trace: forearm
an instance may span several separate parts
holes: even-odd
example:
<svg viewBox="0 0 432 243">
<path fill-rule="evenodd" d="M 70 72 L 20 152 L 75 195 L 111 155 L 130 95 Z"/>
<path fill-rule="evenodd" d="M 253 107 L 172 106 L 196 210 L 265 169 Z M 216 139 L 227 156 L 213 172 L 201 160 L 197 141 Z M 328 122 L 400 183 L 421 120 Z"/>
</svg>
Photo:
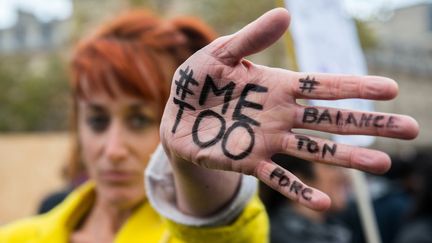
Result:
<svg viewBox="0 0 432 243">
<path fill-rule="evenodd" d="M 181 211 L 187 214 L 195 216 L 208 216 L 215 213 L 232 201 L 236 194 L 241 182 L 241 177 L 240 173 L 225 171 L 208 169 L 200 167 L 190 162 L 177 159 L 170 158 L 173 171 L 176 194 L 177 205 Z"/>
</svg>

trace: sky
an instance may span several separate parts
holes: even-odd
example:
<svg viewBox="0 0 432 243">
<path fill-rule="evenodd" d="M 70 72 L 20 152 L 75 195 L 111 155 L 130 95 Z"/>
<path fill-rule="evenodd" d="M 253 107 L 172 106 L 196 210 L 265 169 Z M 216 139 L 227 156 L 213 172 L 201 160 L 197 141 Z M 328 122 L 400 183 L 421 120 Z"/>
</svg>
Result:
<svg viewBox="0 0 432 243">
<path fill-rule="evenodd" d="M 64 19 L 70 16 L 72 12 L 72 7 L 71 0 L 0 0 L 0 28 L 6 28 L 14 24 L 16 17 L 16 13 L 14 9 L 19 8 L 34 13 L 37 17 L 43 21 L 49 21 L 53 19 Z M 392 8 L 414 4 L 420 2 L 432 2 L 432 0 L 343 0 L 346 8 L 349 13 L 357 17 L 365 18 L 380 10 L 387 10 Z"/>
<path fill-rule="evenodd" d="M 432 0 L 343 0 L 345 7 L 350 14 L 356 17 L 362 18 L 366 18 L 380 11 L 385 10 L 390 10 L 401 7 L 413 5 L 419 3 L 432 3 Z"/>
</svg>

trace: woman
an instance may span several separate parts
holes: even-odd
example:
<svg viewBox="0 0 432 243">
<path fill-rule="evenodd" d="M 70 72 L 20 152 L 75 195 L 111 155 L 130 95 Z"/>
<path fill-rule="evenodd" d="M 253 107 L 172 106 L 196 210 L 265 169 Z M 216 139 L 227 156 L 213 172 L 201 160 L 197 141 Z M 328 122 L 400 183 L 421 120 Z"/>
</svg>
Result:
<svg viewBox="0 0 432 243">
<path fill-rule="evenodd" d="M 76 121 L 78 151 L 92 180 L 72 193 L 62 204 L 47 214 L 7 227 L 0 232 L 0 242 L 158 242 L 162 241 L 173 242 L 197 242 L 204 240 L 214 242 L 225 239 L 227 230 L 232 232 L 227 241 L 249 224 L 249 237 L 258 235 L 257 242 L 262 242 L 266 234 L 266 218 L 260 204 L 256 202 L 250 205 L 248 215 L 240 216 L 237 221 L 229 227 L 215 227 L 211 229 L 191 230 L 184 229 L 173 223 L 167 223 L 176 236 L 169 232 L 161 219 L 149 204 L 145 194 L 144 183 L 144 171 L 152 154 L 159 142 L 159 126 L 166 101 L 169 95 L 169 86 L 174 70 L 192 54 L 210 42 L 215 36 L 211 29 L 196 19 L 190 18 L 179 18 L 168 21 L 164 21 L 147 11 L 138 10 L 124 14 L 101 28 L 94 36 L 80 43 L 75 52 L 72 62 L 72 76 L 71 83 Z M 221 192 L 222 200 L 229 201 L 236 192 L 239 178 L 236 174 L 232 182 L 232 188 L 225 193 Z M 251 229 L 259 225 L 261 229 L 259 234 L 253 234 Z M 234 220 L 234 217 L 226 218 L 223 220 Z M 215 205 L 216 210 L 222 205 Z M 202 235 L 198 239 L 195 234 Z"/>
<path fill-rule="evenodd" d="M 338 99 L 354 97 L 376 99 L 390 99 L 396 95 L 397 87 L 394 81 L 384 78 L 303 74 L 256 65 L 242 58 L 264 49 L 281 37 L 288 27 L 289 16 L 286 10 L 276 9 L 267 13 L 235 34 L 219 38 L 201 49 L 209 39 L 201 25 L 191 25 L 189 21 L 164 22 L 137 34 L 144 22 L 160 23 L 153 18 L 124 23 L 120 20 L 101 30 L 95 38 L 79 47 L 74 64 L 73 86 L 76 105 L 80 151 L 92 181 L 77 190 L 61 205 L 48 214 L 7 227 L 0 234 L 8 242 L 30 239 L 34 241 L 111 242 L 134 241 L 157 242 L 161 240 L 191 242 L 265 242 L 268 228 L 267 219 L 262 205 L 250 196 L 254 193 L 255 181 L 245 174 L 255 176 L 285 195 L 312 209 L 323 210 L 329 207 L 331 201 L 324 193 L 307 186 L 287 171 L 269 161 L 272 154 L 283 152 L 324 163 L 336 164 L 379 173 L 388 169 L 390 162 L 387 155 L 382 152 L 346 146 L 311 137 L 294 134 L 290 128 L 302 128 L 349 134 L 364 134 L 413 139 L 418 134 L 418 126 L 412 118 L 398 115 L 327 110 L 302 107 L 295 103 L 296 98 Z M 353 121 L 363 116 L 370 118 L 367 124 L 354 126 Z M 146 199 L 168 220 L 163 224 Z M 343 129 L 329 122 L 334 119 L 344 124 Z M 141 76 L 140 82 L 130 82 L 130 76 Z M 150 154 L 158 145 L 158 136 L 161 143 L 147 165 Z M 146 171 L 145 189 L 141 182 L 144 167 Z M 167 84 L 162 84 L 173 76 L 170 92 Z M 101 62 L 97 65 L 92 58 L 99 58 Z M 308 84 L 308 89 L 302 88 L 301 83 Z"/>
</svg>

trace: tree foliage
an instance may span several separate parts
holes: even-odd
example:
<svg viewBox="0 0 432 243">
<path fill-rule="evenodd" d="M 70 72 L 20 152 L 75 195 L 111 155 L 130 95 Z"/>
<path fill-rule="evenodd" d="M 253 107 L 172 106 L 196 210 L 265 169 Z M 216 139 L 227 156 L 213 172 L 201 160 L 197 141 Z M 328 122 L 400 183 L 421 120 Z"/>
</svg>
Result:
<svg viewBox="0 0 432 243">
<path fill-rule="evenodd" d="M 64 63 L 59 56 L 55 55 L 37 60 L 22 56 L 4 57 L 0 60 L 0 132 L 13 131 L 36 131 L 61 130 L 66 128 L 68 111 L 68 96 L 69 94 L 67 80 L 67 76 Z M 37 65 L 37 67 L 31 66 Z"/>
</svg>

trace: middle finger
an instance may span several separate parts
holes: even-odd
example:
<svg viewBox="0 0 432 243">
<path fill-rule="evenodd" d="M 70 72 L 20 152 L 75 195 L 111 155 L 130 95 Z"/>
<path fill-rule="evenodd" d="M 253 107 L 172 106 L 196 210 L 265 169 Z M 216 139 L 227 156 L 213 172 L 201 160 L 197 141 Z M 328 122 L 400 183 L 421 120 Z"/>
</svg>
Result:
<svg viewBox="0 0 432 243">
<path fill-rule="evenodd" d="M 417 133 L 416 124 L 415 120 L 408 116 L 385 113 L 371 112 L 356 111 L 324 107 L 311 107 L 297 106 L 296 115 L 293 128 L 300 128 L 342 134 L 347 134 L 370 135 L 396 138 L 411 139 L 416 137 Z"/>
</svg>

